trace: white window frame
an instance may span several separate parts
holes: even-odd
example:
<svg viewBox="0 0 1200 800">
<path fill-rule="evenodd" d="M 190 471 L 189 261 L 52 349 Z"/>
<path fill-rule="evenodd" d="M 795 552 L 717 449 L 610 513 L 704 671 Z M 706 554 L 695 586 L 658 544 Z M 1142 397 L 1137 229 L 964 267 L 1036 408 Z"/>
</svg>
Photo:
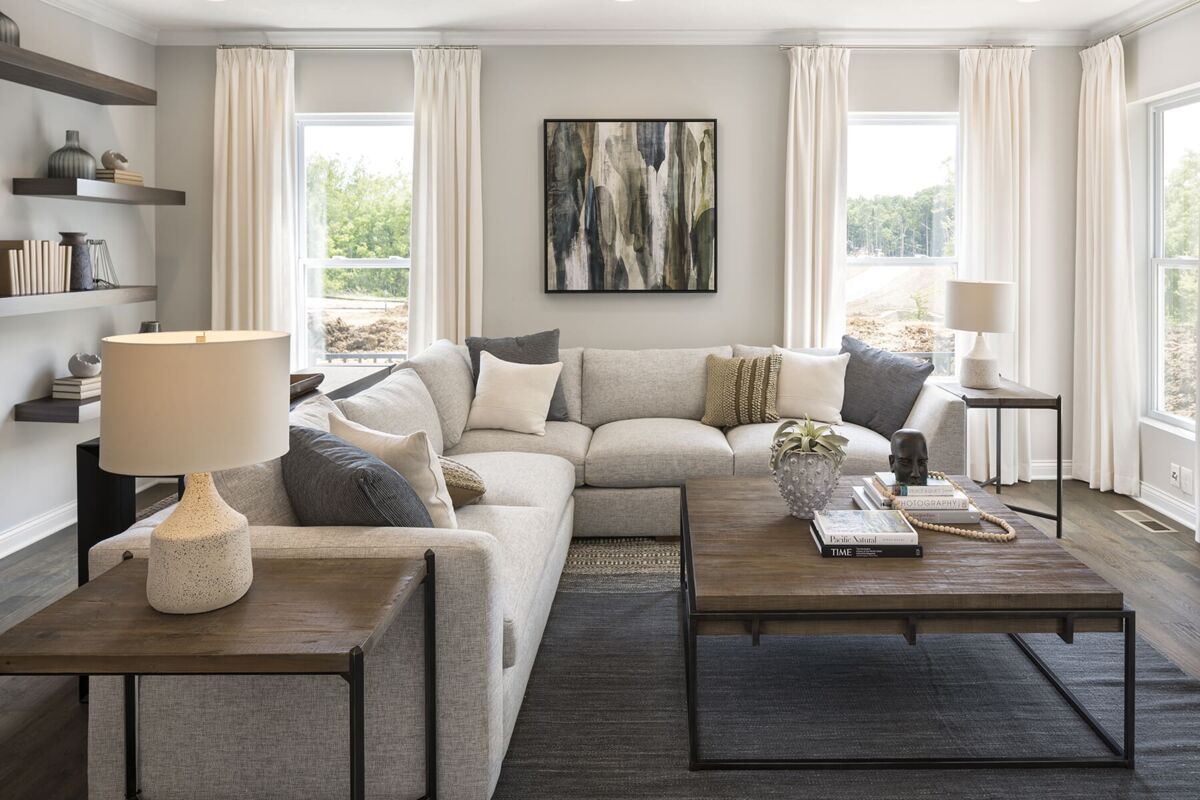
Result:
<svg viewBox="0 0 1200 800">
<path fill-rule="evenodd" d="M 339 257 L 328 259 L 308 258 L 307 253 L 307 195 L 305 133 L 308 128 L 319 126 L 413 126 L 413 113 L 378 112 L 374 113 L 296 113 L 296 261 L 295 321 L 292 339 L 294 360 L 303 368 L 315 366 L 309 363 L 307 321 L 307 273 L 311 269 L 348 268 L 411 269 L 411 258 L 393 257 L 382 259 L 358 259 Z M 407 354 L 393 354 L 403 361 Z"/>
<path fill-rule="evenodd" d="M 935 124 L 959 126 L 959 114 L 955 112 L 884 113 L 866 112 L 851 112 L 849 116 L 849 125 L 931 125 Z M 898 267 L 953 266 L 957 275 L 958 255 L 951 257 L 844 257 L 846 266 Z M 956 186 L 955 209 L 955 243 L 957 251 L 957 230 L 959 199 Z M 939 353 L 910 353 L 910 355 L 931 359 Z M 959 154 L 956 146 L 955 159 L 955 175 L 957 180 L 959 172 L 958 168 Z M 953 351 L 950 358 L 954 358 Z"/>
<path fill-rule="evenodd" d="M 1150 105 L 1149 110 L 1148 161 L 1153 166 L 1150 170 L 1148 242 L 1147 296 L 1149 305 L 1147 342 L 1148 350 L 1146 362 L 1148 371 L 1146 402 L 1146 416 L 1167 425 L 1191 432 L 1195 431 L 1195 419 L 1177 416 L 1160 409 L 1157 402 L 1163 394 L 1163 375 L 1159 365 L 1161 349 L 1160 335 L 1164 328 L 1165 319 L 1160 297 L 1164 268 L 1200 268 L 1200 258 L 1164 258 L 1165 238 L 1163 211 L 1163 186 L 1164 182 L 1163 157 L 1163 113 L 1182 106 L 1200 103 L 1200 91 L 1193 90 L 1166 98 Z"/>
</svg>

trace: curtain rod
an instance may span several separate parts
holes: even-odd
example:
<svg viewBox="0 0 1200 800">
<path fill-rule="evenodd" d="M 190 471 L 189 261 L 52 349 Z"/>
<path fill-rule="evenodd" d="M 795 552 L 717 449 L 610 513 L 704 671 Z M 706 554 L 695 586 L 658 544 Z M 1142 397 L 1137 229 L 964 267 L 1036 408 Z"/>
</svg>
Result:
<svg viewBox="0 0 1200 800">
<path fill-rule="evenodd" d="M 462 45 L 380 45 L 373 46 L 353 45 L 283 45 L 261 44 L 220 44 L 217 49 L 258 49 L 304 51 L 411 51 L 419 49 L 446 49 L 477 50 L 478 46 Z"/>
<path fill-rule="evenodd" d="M 780 45 L 779 50 L 787 50 L 794 47 L 801 48 L 814 48 L 826 46 L 840 47 L 853 50 L 919 50 L 942 51 L 957 51 L 969 49 L 1037 49 L 1032 45 L 979 44 L 965 45 L 927 45 L 913 44 L 845 45 L 832 43 L 828 45 L 810 44 Z M 1195 2 L 1200 2 L 1200 0 L 1191 0 Z"/>
<path fill-rule="evenodd" d="M 1126 37 L 1199 4 L 1200 0 L 1188 0 L 1175 7 L 1163 11 L 1159 13 L 1127 27 L 1116 34 L 1122 37 Z"/>
</svg>

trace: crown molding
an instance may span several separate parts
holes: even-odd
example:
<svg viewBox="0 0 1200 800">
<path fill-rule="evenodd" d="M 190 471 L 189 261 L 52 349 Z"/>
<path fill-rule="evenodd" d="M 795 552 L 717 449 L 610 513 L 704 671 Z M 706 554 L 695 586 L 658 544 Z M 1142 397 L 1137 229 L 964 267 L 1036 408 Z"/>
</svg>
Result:
<svg viewBox="0 0 1200 800">
<path fill-rule="evenodd" d="M 158 45 L 159 29 L 125 13 L 110 8 L 97 0 L 39 0 L 44 4 L 72 14 L 109 29 L 152 45 Z"/>
<path fill-rule="evenodd" d="M 1138 3 L 1126 10 L 1104 20 L 1091 28 L 1088 34 L 1089 43 L 1101 41 L 1119 33 L 1120 31 L 1174 9 L 1181 9 L 1187 4 L 1179 0 L 1157 0 L 1153 2 L 1144 2 Z"/>
<path fill-rule="evenodd" d="M 1088 31 L 952 30 L 927 31 L 849 30 L 833 31 L 787 30 L 445 30 L 163 30 L 159 31 L 157 43 L 161 45 L 214 46 L 221 44 L 250 45 L 357 47 L 418 45 L 553 46 L 726 46 L 816 44 L 855 45 L 879 47 L 1006 45 L 1074 46 L 1087 44 Z"/>
</svg>

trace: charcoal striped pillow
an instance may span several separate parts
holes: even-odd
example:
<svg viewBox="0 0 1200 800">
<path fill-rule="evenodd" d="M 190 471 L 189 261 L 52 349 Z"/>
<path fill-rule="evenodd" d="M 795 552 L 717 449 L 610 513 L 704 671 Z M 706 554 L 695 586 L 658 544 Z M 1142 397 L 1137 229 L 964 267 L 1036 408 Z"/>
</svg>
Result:
<svg viewBox="0 0 1200 800">
<path fill-rule="evenodd" d="M 724 427 L 755 423 L 774 422 L 779 420 L 776 406 L 777 384 L 782 355 L 776 354 L 752 358 L 740 357 L 728 358 L 715 355 L 707 355 L 707 385 L 705 411 L 701 422 L 706 425 Z"/>
</svg>

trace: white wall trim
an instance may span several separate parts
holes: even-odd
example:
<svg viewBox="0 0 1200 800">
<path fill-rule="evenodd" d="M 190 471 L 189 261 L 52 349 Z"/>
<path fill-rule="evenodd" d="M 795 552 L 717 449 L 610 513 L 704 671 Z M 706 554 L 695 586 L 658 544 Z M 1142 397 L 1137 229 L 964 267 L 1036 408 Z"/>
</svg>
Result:
<svg viewBox="0 0 1200 800">
<path fill-rule="evenodd" d="M 1039 31 L 1005 30 L 948 30 L 926 31 L 862 30 L 821 31 L 809 30 L 483 30 L 416 31 L 399 29 L 349 30 L 164 30 L 158 32 L 157 43 L 161 45 L 210 46 L 221 44 L 299 46 L 385 47 L 439 45 L 522 46 L 672 46 L 827 44 L 847 44 L 878 47 L 984 45 L 1082 46 L 1088 42 L 1088 32 L 1083 30 Z"/>
<path fill-rule="evenodd" d="M 159 29 L 134 17 L 112 8 L 95 0 L 40 0 L 45 4 L 80 17 L 94 23 L 152 45 L 158 44 Z"/>
<path fill-rule="evenodd" d="M 1143 481 L 1140 485 L 1140 497 L 1136 498 L 1142 504 L 1166 516 L 1191 530 L 1196 523 L 1196 514 L 1195 507 L 1185 499 L 1165 492 Z"/>
<path fill-rule="evenodd" d="M 1031 479 L 1036 481 L 1039 480 L 1054 480 L 1056 477 L 1056 467 L 1057 463 L 1055 459 L 1036 459 L 1031 461 Z M 1063 477 L 1064 481 L 1071 479 L 1072 461 L 1066 458 L 1063 462 Z"/>
<path fill-rule="evenodd" d="M 1089 40 L 1094 41 L 1101 41 L 1129 27 L 1153 18 L 1164 12 L 1184 6 L 1183 0 L 1158 0 L 1154 2 L 1144 1 L 1136 3 L 1124 11 L 1112 16 L 1093 26 L 1089 32 Z"/>
</svg>

